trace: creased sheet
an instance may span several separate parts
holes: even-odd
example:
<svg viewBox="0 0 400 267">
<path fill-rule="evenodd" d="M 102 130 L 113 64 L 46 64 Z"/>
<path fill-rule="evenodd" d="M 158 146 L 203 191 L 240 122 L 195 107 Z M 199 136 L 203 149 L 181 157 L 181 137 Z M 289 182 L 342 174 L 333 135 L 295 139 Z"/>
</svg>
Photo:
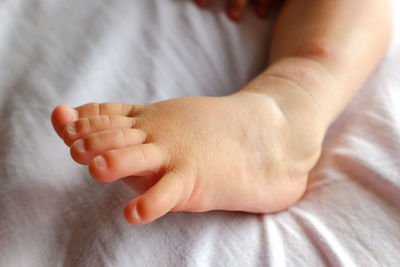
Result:
<svg viewBox="0 0 400 267">
<path fill-rule="evenodd" d="M 149 225 L 136 227 L 125 222 L 122 215 L 124 204 L 136 194 L 120 183 L 100 184 L 91 179 L 85 167 L 79 166 L 72 161 L 66 148 L 52 130 L 49 119 L 52 108 L 61 103 L 74 106 L 93 101 L 102 102 L 110 101 L 146 103 L 179 96 L 198 95 L 218 96 L 234 92 L 265 68 L 271 21 L 262 21 L 248 14 L 240 25 L 232 23 L 225 18 L 223 3 L 216 3 L 209 11 L 196 9 L 190 0 L 118 0 L 114 1 L 98 0 L 7 0 L 0 3 L 0 266 L 324 266 L 398 266 L 400 262 L 400 124 L 400 5 L 394 1 L 395 28 L 392 44 L 384 60 L 351 104 L 330 129 L 326 139 L 322 158 L 310 178 L 309 188 L 303 199 L 295 206 L 284 212 L 268 215 L 259 215 L 237 212 L 171 213 Z"/>
</svg>

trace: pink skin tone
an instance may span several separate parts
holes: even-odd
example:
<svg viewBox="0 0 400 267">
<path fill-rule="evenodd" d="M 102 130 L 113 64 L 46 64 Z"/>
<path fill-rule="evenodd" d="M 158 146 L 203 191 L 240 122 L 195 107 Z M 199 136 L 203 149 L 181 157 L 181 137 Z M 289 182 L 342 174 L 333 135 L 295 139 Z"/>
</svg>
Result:
<svg viewBox="0 0 400 267">
<path fill-rule="evenodd" d="M 52 121 L 55 131 L 70 149 L 71 157 L 77 162 L 88 166 L 90 173 L 96 181 L 107 183 L 121 180 L 140 195 L 129 201 L 124 210 L 125 219 L 136 226 L 149 223 L 171 211 L 200 212 L 210 210 L 234 210 L 257 213 L 277 212 L 288 208 L 299 200 L 305 191 L 309 174 L 317 162 L 322 150 L 323 138 L 329 126 L 350 100 L 382 58 L 390 39 L 391 27 L 390 8 L 387 1 L 365 0 L 291 0 L 284 3 L 276 22 L 271 45 L 270 66 L 262 73 L 237 93 L 222 97 L 192 97 L 172 99 L 152 104 L 91 103 L 74 108 L 64 105 L 55 108 L 52 115 Z M 232 1 L 230 5 L 243 4 L 245 1 Z"/>
<path fill-rule="evenodd" d="M 231 96 L 216 98 L 199 97 L 174 99 L 148 105 L 122 105 L 117 103 L 89 104 L 73 109 L 64 105 L 59 106 L 53 111 L 52 119 L 54 127 L 59 135 L 70 148 L 72 159 L 81 164 L 88 165 L 91 175 L 100 182 L 111 182 L 123 178 L 124 182 L 134 190 L 142 195 L 132 200 L 125 209 L 125 215 L 128 221 L 141 224 L 151 221 L 169 211 L 205 211 L 213 209 L 232 210 L 244 210 L 261 213 L 271 212 L 284 209 L 296 202 L 305 190 L 307 172 L 318 157 L 318 144 L 313 145 L 317 150 L 311 159 L 304 159 L 303 155 L 293 155 L 288 148 L 289 142 L 288 127 L 279 110 L 269 98 L 260 96 L 256 93 L 242 92 Z M 254 113 L 260 114 L 257 119 L 260 123 L 269 125 L 275 131 L 263 132 L 254 123 Z M 264 177 L 275 175 L 281 179 L 268 179 Z M 308 155 L 314 152 L 307 149 L 303 154 Z M 303 161 L 310 161 L 305 167 Z M 264 151 L 262 147 L 270 147 Z"/>
</svg>

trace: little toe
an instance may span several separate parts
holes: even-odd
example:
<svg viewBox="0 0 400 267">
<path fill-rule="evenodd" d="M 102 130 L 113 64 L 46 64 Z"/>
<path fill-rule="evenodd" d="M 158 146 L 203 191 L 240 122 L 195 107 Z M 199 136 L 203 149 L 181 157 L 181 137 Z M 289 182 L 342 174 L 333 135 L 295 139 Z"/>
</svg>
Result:
<svg viewBox="0 0 400 267">
<path fill-rule="evenodd" d="M 115 115 L 104 115 L 100 116 L 82 118 L 74 122 L 67 125 L 62 133 L 62 137 L 67 146 L 71 146 L 73 142 L 84 137 L 89 134 L 96 132 L 110 129 L 121 128 L 131 128 L 136 124 L 136 119 L 132 117 L 121 116 Z"/>
<path fill-rule="evenodd" d="M 93 178 L 101 182 L 111 182 L 124 177 L 133 176 L 139 176 L 158 172 L 169 164 L 169 158 L 165 150 L 155 143 L 146 143 L 148 144 L 137 145 L 119 149 L 111 150 L 103 154 L 92 159 L 89 164 L 89 170 Z"/>
<path fill-rule="evenodd" d="M 146 138 L 146 134 L 142 130 L 136 129 L 130 129 L 118 128 L 116 129 L 106 130 L 90 134 L 83 138 L 76 141 L 72 144 L 70 153 L 73 159 L 77 162 L 81 164 L 88 165 L 91 159 L 96 156 L 100 155 L 106 152 L 106 151 L 135 145 L 142 144 Z"/>
<path fill-rule="evenodd" d="M 66 105 L 58 105 L 53 111 L 51 117 L 52 124 L 57 134 L 61 137 L 62 137 L 62 133 L 64 129 L 68 124 L 73 122 L 79 119 L 79 115 L 78 111 Z"/>
<path fill-rule="evenodd" d="M 130 201 L 126 206 L 124 210 L 124 215 L 127 221 L 133 224 L 139 225 L 151 222 L 167 213 L 182 201 L 185 197 L 184 177 L 178 173 L 171 171 L 166 174 L 154 185 L 142 195 Z"/>
</svg>

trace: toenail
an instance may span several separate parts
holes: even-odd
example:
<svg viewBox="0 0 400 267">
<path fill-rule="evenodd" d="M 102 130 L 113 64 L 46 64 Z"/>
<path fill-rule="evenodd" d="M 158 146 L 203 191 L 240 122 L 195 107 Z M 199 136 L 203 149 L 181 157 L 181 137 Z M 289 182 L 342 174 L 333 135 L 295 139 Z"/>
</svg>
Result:
<svg viewBox="0 0 400 267">
<path fill-rule="evenodd" d="M 106 162 L 103 156 L 98 156 L 94 159 L 94 163 L 96 166 L 97 167 L 101 169 L 105 169 L 107 166 Z"/>
<path fill-rule="evenodd" d="M 77 110 L 70 107 L 68 107 L 69 109 L 69 111 L 71 115 L 73 120 L 75 121 L 79 119 L 79 114 Z"/>
<path fill-rule="evenodd" d="M 137 206 L 135 205 L 132 211 L 133 218 L 137 221 L 141 221 L 141 219 L 138 213 Z"/>
<path fill-rule="evenodd" d="M 83 140 L 81 139 L 75 142 L 77 143 L 75 145 L 78 150 L 78 151 L 82 152 L 86 152 L 85 144 Z"/>
<path fill-rule="evenodd" d="M 72 123 L 68 125 L 67 128 L 68 132 L 72 134 L 75 134 L 76 132 L 76 125 L 73 123 Z"/>
</svg>

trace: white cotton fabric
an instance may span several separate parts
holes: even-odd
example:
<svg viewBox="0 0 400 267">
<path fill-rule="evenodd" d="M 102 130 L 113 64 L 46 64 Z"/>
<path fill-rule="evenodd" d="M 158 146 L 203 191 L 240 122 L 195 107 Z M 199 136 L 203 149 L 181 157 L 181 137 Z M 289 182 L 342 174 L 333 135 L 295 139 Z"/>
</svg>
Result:
<svg viewBox="0 0 400 267">
<path fill-rule="evenodd" d="M 223 2 L 215 3 L 210 10 L 200 10 L 187 0 L 5 0 L 0 3 L 0 266 L 296 266 L 400 266 L 400 51 L 400 7 L 398 1 L 394 1 L 395 24 L 392 44 L 384 60 L 346 110 L 331 128 L 326 138 L 322 158 L 311 175 L 307 193 L 298 204 L 286 211 L 268 215 L 215 211 L 203 213 L 171 213 L 151 224 L 139 227 L 128 224 L 122 216 L 123 206 L 136 194 L 121 183 L 101 184 L 91 179 L 86 168 L 73 162 L 66 147 L 53 131 L 50 122 L 50 114 L 53 107 L 61 103 L 75 106 L 94 101 L 103 102 L 147 103 L 180 96 L 199 95 L 216 96 L 228 94 L 238 90 L 266 66 L 271 20 L 261 21 L 247 11 L 244 21 L 238 25 L 225 18 Z"/>
</svg>

